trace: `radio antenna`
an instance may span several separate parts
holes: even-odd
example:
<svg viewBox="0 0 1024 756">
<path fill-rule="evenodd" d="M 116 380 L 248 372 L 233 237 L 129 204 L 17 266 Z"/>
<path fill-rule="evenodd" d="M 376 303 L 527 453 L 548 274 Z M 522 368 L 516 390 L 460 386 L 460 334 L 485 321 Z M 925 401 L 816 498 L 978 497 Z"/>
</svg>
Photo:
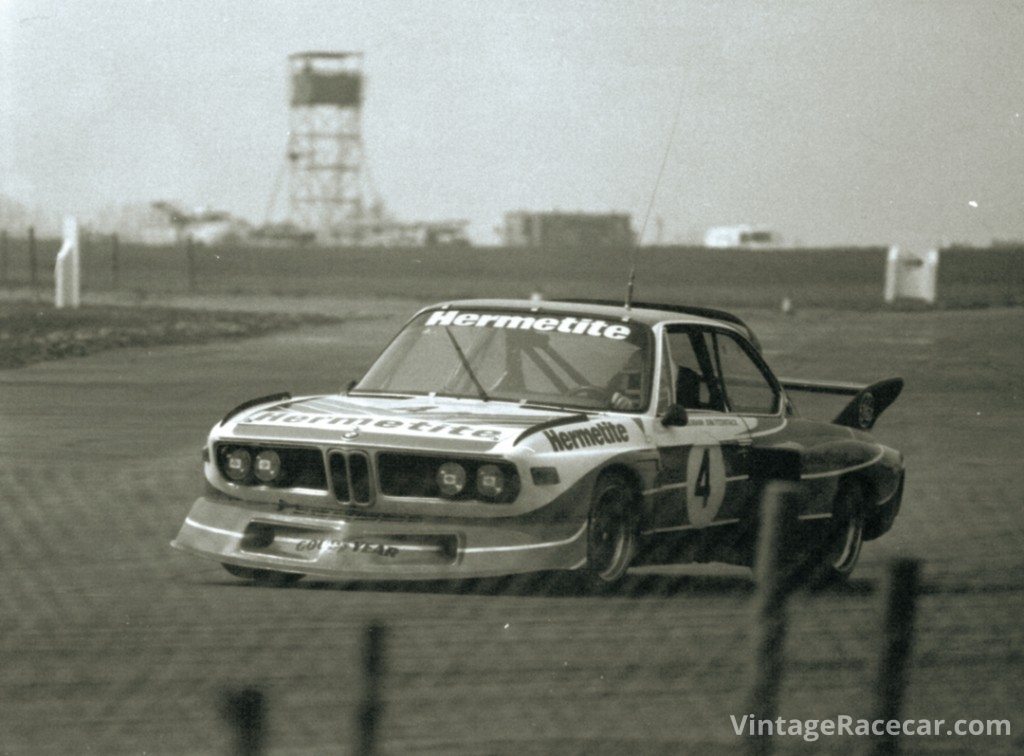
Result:
<svg viewBox="0 0 1024 756">
<path fill-rule="evenodd" d="M 683 103 L 684 89 L 680 88 L 678 99 L 670 131 L 657 176 L 644 217 L 641 229 L 632 250 L 625 302 L 625 309 L 631 309 L 636 272 L 637 253 L 643 239 L 662 178 L 677 129 Z"/>
</svg>

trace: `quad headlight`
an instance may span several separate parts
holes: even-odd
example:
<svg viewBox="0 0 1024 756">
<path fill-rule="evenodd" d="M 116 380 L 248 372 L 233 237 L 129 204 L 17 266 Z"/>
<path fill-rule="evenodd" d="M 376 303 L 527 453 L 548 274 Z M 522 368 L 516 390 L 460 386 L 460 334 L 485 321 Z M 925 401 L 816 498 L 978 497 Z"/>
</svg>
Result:
<svg viewBox="0 0 1024 756">
<path fill-rule="evenodd" d="M 224 470 L 224 474 L 230 479 L 237 482 L 244 481 L 249 475 L 252 468 L 252 456 L 249 451 L 243 448 L 237 448 L 228 452 L 225 459 Z"/>
<path fill-rule="evenodd" d="M 517 498 L 520 486 L 516 467 L 512 462 L 501 460 L 475 459 L 468 457 L 454 459 L 430 455 L 395 452 L 382 452 L 376 458 L 378 477 L 381 493 L 386 496 L 432 499 L 440 497 L 451 501 L 468 502 L 475 501 L 486 504 L 510 504 Z"/>
<path fill-rule="evenodd" d="M 269 483 L 275 480 L 280 476 L 281 470 L 281 459 L 277 452 L 270 450 L 262 450 L 256 456 L 254 466 L 254 474 L 257 479 L 265 483 Z"/>
<path fill-rule="evenodd" d="M 466 470 L 461 464 L 454 462 L 446 462 L 437 469 L 436 480 L 440 493 L 446 497 L 454 497 L 463 492 L 466 486 L 467 479 Z"/>
<path fill-rule="evenodd" d="M 478 467 L 476 478 L 476 490 L 482 497 L 490 499 L 498 499 L 505 493 L 506 487 L 506 483 L 505 476 L 502 471 L 497 465 L 491 464 L 485 464 Z"/>
<path fill-rule="evenodd" d="M 323 452 L 319 448 L 281 445 L 267 446 L 263 444 L 229 442 L 212 444 L 211 457 L 219 473 L 230 483 L 245 486 L 264 486 L 274 488 L 299 488 L 327 492 L 329 488 Z"/>
</svg>

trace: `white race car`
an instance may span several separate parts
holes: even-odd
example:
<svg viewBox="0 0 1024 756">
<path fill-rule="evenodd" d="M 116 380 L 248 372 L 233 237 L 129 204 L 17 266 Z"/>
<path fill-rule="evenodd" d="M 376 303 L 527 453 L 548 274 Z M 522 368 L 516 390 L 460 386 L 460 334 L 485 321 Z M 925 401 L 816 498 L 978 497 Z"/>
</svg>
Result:
<svg viewBox="0 0 1024 756">
<path fill-rule="evenodd" d="M 855 567 L 862 543 L 889 530 L 900 506 L 904 471 L 900 453 L 878 443 L 866 431 L 899 393 L 903 382 L 895 378 L 869 386 L 777 379 L 766 365 L 752 332 L 735 316 L 716 310 L 683 306 L 566 301 L 468 300 L 429 306 L 411 319 L 358 383 L 342 394 L 295 397 L 283 393 L 244 403 L 213 427 L 203 451 L 207 492 L 195 502 L 172 546 L 219 562 L 236 577 L 286 584 L 305 575 L 339 579 L 430 579 L 493 576 L 544 570 L 582 570 L 597 581 L 617 581 L 631 565 L 714 561 L 751 565 L 758 524 L 758 501 L 764 481 L 778 476 L 800 481 L 800 530 L 790 556 L 818 576 L 845 577 Z M 806 390 L 850 395 L 854 398 L 832 422 L 798 418 L 788 392 Z"/>
</svg>

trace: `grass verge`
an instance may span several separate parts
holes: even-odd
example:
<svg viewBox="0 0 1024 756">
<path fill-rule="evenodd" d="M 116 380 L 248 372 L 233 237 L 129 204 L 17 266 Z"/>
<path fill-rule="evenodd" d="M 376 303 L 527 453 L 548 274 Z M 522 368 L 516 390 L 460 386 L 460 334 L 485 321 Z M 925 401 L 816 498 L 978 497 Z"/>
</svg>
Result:
<svg viewBox="0 0 1024 756">
<path fill-rule="evenodd" d="M 0 369 L 15 368 L 38 362 L 85 355 L 117 348 L 202 343 L 220 339 L 252 337 L 305 325 L 340 322 L 338 318 L 315 314 L 263 313 L 197 310 L 157 307 L 138 307 L 107 305 L 84 305 L 78 309 L 59 309 L 34 303 L 0 302 Z"/>
</svg>

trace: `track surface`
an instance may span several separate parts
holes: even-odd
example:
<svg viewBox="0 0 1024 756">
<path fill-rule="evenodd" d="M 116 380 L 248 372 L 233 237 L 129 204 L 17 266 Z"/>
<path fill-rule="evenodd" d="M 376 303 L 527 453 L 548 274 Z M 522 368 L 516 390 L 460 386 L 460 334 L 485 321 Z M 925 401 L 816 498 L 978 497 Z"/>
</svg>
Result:
<svg viewBox="0 0 1024 756">
<path fill-rule="evenodd" d="M 743 716 L 751 581 L 745 571 L 710 567 L 646 571 L 613 593 L 580 596 L 568 578 L 419 585 L 302 583 L 291 589 L 252 587 L 231 579 L 215 564 L 181 555 L 168 547 L 199 486 L 199 448 L 210 425 L 237 401 L 283 388 L 298 393 L 335 389 L 359 374 L 414 306 L 392 302 L 393 315 L 236 343 L 121 351 L 0 373 L 0 753 L 225 753 L 231 742 L 219 708 L 224 690 L 252 684 L 266 691 L 268 747 L 272 753 L 339 753 L 354 743 L 360 636 L 366 622 L 379 619 L 389 626 L 382 746 L 386 752 L 667 753 L 738 747 L 728 715 Z M 1024 359 L 1019 344 L 1020 309 L 925 314 L 748 313 L 778 374 L 861 381 L 901 373 L 908 381 L 904 395 L 879 423 L 877 435 L 906 453 L 909 471 L 904 511 L 890 535 L 867 546 L 853 583 L 843 590 L 794 597 L 780 715 L 812 718 L 869 715 L 880 610 L 876 589 L 886 558 L 902 553 L 926 558 L 906 717 L 1011 719 L 1012 737 L 909 739 L 907 748 L 1010 751 L 1023 747 L 1024 544 L 1020 429 L 1024 420 Z M 780 750 L 849 750 L 867 743 L 832 737 L 809 745 L 794 737 L 778 741 Z"/>
</svg>

